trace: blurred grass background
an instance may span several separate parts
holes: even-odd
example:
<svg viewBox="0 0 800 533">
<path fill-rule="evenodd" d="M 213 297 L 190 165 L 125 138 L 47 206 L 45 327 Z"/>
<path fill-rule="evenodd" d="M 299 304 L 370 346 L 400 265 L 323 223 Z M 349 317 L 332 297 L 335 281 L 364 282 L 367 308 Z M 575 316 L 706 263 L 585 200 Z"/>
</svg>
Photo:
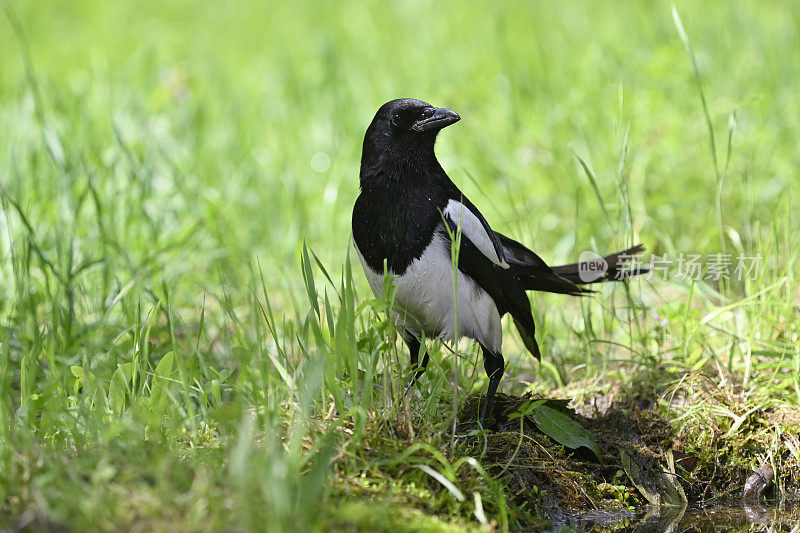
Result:
<svg viewBox="0 0 800 533">
<path fill-rule="evenodd" d="M 369 514 L 332 506 L 344 477 L 366 471 L 379 459 L 359 456 L 362 434 L 396 408 L 390 385 L 407 361 L 391 340 L 389 322 L 356 306 L 369 295 L 358 265 L 350 291 L 346 265 L 363 132 L 380 104 L 407 95 L 455 109 L 464 120 L 441 135 L 437 150 L 444 167 L 497 229 L 531 245 L 550 263 L 574 260 L 585 249 L 607 252 L 640 240 L 657 254 L 722 252 L 766 257 L 758 280 L 726 285 L 636 281 L 628 298 L 620 286 L 589 302 L 535 296 L 534 307 L 548 365 L 540 367 L 521 354 L 515 338 L 505 342 L 513 373 L 506 390 L 520 392 L 531 382 L 547 391 L 572 382 L 614 380 L 667 363 L 695 370 L 722 364 L 745 393 L 797 406 L 798 398 L 797 184 L 800 161 L 799 12 L 797 2 L 678 2 L 676 6 L 692 43 L 715 137 L 717 169 L 727 168 L 720 188 L 694 71 L 667 3 L 435 2 L 69 2 L 4 0 L 0 32 L 0 178 L 2 209 L 0 240 L 1 510 L 13 521 L 29 512 L 34 520 L 83 525 L 209 529 L 231 524 L 245 528 L 319 527 L 326 519 L 357 523 Z M 424 396 L 449 395 L 453 360 L 436 347 L 433 369 L 420 386 Z M 445 490 L 426 511 L 470 521 L 474 509 Z M 437 424 L 450 413 L 435 401 L 427 402 L 417 425 Z M 477 476 L 475 483 L 487 490 L 487 508 L 499 514 L 503 491 Z M 299 268 L 304 240 L 331 276 L 329 284 L 313 255 Z M 596 175 L 597 195 L 575 155 L 584 159 Z M 375 396 L 359 394 L 358 380 L 377 385 Z M 323 447 L 334 465 L 314 459 Z M 157 394 L 157 381 L 175 382 Z"/>
</svg>

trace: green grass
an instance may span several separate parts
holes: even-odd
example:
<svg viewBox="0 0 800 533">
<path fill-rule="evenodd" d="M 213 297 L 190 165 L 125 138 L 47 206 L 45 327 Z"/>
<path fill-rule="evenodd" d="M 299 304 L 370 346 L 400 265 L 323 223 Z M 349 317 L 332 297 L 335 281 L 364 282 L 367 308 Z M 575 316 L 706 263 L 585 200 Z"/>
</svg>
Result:
<svg viewBox="0 0 800 533">
<path fill-rule="evenodd" d="M 765 258 L 756 280 L 721 282 L 653 279 L 605 288 L 591 300 L 539 294 L 532 299 L 543 363 L 533 362 L 513 333 L 506 336 L 506 393 L 534 392 L 584 401 L 602 393 L 655 395 L 677 438 L 696 444 L 701 478 L 738 483 L 716 471 L 715 446 L 730 450 L 738 473 L 766 461 L 778 467 L 779 489 L 795 484 L 800 469 L 794 412 L 800 405 L 798 246 L 800 11 L 794 2 L 678 2 L 679 24 L 668 3 L 505 3 L 495 6 L 459 2 L 335 3 L 68 2 L 4 0 L 0 29 L 0 461 L 0 526 L 157 530 L 459 529 L 495 522 L 502 529 L 542 523 L 535 506 L 521 508 L 487 456 L 452 436 L 453 409 L 487 384 L 475 345 L 431 346 L 432 364 L 411 398 L 401 396 L 408 358 L 382 301 L 373 301 L 351 248 L 349 224 L 364 130 L 380 103 L 406 95 L 456 109 L 464 119 L 442 134 L 437 150 L 444 167 L 497 229 L 529 244 L 551 263 L 572 261 L 585 249 L 607 252 L 641 240 L 656 255 L 728 253 Z"/>
</svg>

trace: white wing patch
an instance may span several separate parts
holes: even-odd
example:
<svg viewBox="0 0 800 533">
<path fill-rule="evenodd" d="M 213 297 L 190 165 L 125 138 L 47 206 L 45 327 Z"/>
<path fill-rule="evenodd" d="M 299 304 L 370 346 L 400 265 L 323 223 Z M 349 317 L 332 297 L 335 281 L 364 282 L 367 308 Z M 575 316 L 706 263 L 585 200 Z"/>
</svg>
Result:
<svg viewBox="0 0 800 533">
<path fill-rule="evenodd" d="M 443 212 L 443 214 L 455 223 L 461 229 L 462 235 L 466 236 L 483 254 L 495 264 L 505 269 L 509 268 L 508 264 L 505 260 L 501 260 L 493 243 L 480 220 L 467 206 L 453 199 L 451 199 Z"/>
<path fill-rule="evenodd" d="M 402 275 L 396 276 L 393 281 L 396 288 L 394 313 L 398 327 L 406 329 L 418 338 L 425 337 L 453 341 L 465 336 L 474 339 L 495 353 L 500 353 L 502 345 L 502 331 L 501 318 L 496 305 L 488 293 L 471 278 L 454 268 L 450 256 L 450 244 L 443 232 L 444 226 L 439 225 L 432 241 L 419 258 L 413 261 Z M 357 245 L 355 247 L 372 290 L 377 297 L 381 297 L 384 284 L 384 273 L 372 270 L 366 263 Z M 454 298 L 453 283 L 456 274 L 456 289 Z"/>
</svg>

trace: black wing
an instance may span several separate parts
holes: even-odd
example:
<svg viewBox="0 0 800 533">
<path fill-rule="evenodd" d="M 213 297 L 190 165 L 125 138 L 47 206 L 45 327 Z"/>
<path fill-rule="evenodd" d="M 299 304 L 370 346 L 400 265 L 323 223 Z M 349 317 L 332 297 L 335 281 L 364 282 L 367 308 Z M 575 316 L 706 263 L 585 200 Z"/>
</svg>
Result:
<svg viewBox="0 0 800 533">
<path fill-rule="evenodd" d="M 593 292 L 578 286 L 571 280 L 561 276 L 549 266 L 535 253 L 520 243 L 499 233 L 495 232 L 503 246 L 510 269 L 517 277 L 525 290 L 533 290 L 572 295 L 578 295 Z M 577 276 L 577 264 L 574 270 Z"/>
<path fill-rule="evenodd" d="M 538 345 L 535 339 L 535 327 L 529 301 L 522 285 L 510 269 L 501 267 L 476 246 L 468 236 L 461 233 L 457 264 L 459 271 L 468 276 L 487 292 L 493 300 L 501 316 L 510 312 L 526 348 L 538 359 L 541 357 Z M 455 235 L 459 230 L 459 226 L 447 217 L 444 217 L 450 231 L 444 230 L 445 236 L 451 243 L 450 234 Z"/>
</svg>

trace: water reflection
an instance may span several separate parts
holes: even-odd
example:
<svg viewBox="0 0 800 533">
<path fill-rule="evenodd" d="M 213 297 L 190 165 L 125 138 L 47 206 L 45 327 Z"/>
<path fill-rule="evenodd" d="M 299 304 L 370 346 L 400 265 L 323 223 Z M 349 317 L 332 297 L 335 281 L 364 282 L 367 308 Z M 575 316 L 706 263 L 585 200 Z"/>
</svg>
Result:
<svg viewBox="0 0 800 533">
<path fill-rule="evenodd" d="M 768 506 L 756 503 L 746 504 L 731 502 L 726 504 L 711 506 L 693 506 L 683 509 L 675 507 L 664 508 L 660 511 L 629 512 L 575 517 L 559 517 L 555 522 L 559 523 L 551 530 L 559 532 L 577 532 L 604 531 L 608 532 L 629 531 L 640 533 L 654 533 L 691 532 L 704 533 L 721 531 L 740 532 L 779 532 L 800 533 L 800 507 L 797 502 L 790 504 L 779 504 Z"/>
</svg>

